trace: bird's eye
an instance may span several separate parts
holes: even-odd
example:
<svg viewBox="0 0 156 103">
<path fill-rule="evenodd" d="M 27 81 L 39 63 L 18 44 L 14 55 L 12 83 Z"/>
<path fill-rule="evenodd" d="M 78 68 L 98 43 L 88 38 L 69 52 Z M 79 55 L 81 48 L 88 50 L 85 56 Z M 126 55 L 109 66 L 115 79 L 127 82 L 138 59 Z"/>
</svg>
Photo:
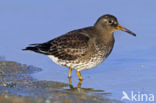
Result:
<svg viewBox="0 0 156 103">
<path fill-rule="evenodd" d="M 109 20 L 108 23 L 111 24 L 114 22 L 111 20 Z"/>
</svg>

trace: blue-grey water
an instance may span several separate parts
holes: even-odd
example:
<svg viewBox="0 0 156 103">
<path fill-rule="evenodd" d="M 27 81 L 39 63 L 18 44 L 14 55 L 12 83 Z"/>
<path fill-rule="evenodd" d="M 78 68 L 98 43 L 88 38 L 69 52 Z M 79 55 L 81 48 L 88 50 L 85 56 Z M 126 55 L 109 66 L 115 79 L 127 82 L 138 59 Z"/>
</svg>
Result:
<svg viewBox="0 0 156 103">
<path fill-rule="evenodd" d="M 43 55 L 31 52 L 26 52 L 21 50 L 30 44 L 35 43 L 40 43 L 45 42 L 51 39 L 61 35 L 69 31 L 92 25 L 94 24 L 98 17 L 104 14 L 112 14 L 116 16 L 120 24 L 136 33 L 137 34 L 136 38 L 124 32 L 120 31 L 115 32 L 115 40 L 116 40 L 114 48 L 110 56 L 103 63 L 96 67 L 90 70 L 82 71 L 82 75 L 84 79 L 82 86 L 84 88 L 92 88 L 96 90 L 103 90 L 112 94 L 109 98 L 120 100 L 122 96 L 122 91 L 125 91 L 129 96 L 133 90 L 137 94 L 141 93 L 149 94 L 153 94 L 156 96 L 156 40 L 156 19 L 155 21 L 156 15 L 155 11 L 156 9 L 156 1 L 152 0 L 145 0 L 139 1 L 133 0 L 129 0 L 124 1 L 120 0 L 116 1 L 111 0 L 109 1 L 85 0 L 74 1 L 70 0 L 66 1 L 56 1 L 46 0 L 48 1 L 28 0 L 24 1 L 18 0 L 9 1 L 9 0 L 4 1 L 0 1 L 0 56 L 4 56 L 8 60 L 20 62 L 26 64 L 35 66 L 43 69 L 44 70 L 32 76 L 39 80 L 48 80 L 57 81 L 61 82 L 68 83 L 68 69 L 55 64 L 47 57 Z M 72 83 L 75 87 L 78 83 L 78 79 L 74 70 L 72 73 Z M 129 102 L 127 99 L 125 102 Z"/>
</svg>

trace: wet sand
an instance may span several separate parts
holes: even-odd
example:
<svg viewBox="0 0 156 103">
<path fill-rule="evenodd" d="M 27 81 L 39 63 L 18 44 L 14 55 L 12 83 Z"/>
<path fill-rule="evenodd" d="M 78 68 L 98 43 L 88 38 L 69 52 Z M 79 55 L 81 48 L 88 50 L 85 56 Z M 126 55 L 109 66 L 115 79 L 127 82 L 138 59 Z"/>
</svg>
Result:
<svg viewBox="0 0 156 103">
<path fill-rule="evenodd" d="M 68 84 L 69 83 L 63 83 L 55 81 L 42 81 L 36 80 L 33 78 L 32 78 L 31 74 L 36 72 L 40 72 L 41 70 L 42 69 L 31 66 L 27 66 L 27 65 L 14 62 L 10 61 L 0 61 L 0 103 L 121 103 L 120 101 L 112 100 L 107 98 L 107 96 L 111 95 L 111 93 L 106 93 L 102 90 L 93 90 L 92 88 L 88 88 L 74 87 L 73 86 Z"/>
</svg>

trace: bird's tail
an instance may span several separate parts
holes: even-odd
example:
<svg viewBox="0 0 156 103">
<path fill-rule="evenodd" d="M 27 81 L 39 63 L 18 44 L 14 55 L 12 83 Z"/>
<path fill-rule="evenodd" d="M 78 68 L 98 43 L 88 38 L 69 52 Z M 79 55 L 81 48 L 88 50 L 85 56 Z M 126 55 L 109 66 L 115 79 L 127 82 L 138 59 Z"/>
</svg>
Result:
<svg viewBox="0 0 156 103">
<path fill-rule="evenodd" d="M 50 46 L 45 44 L 31 44 L 31 45 L 27 47 L 24 49 L 21 50 L 27 51 L 31 51 L 43 54 L 47 54 L 46 55 L 48 54 L 48 50 Z"/>
<path fill-rule="evenodd" d="M 26 50 L 31 51 L 37 52 L 38 50 L 38 48 L 36 47 L 27 47 L 24 49 L 21 50 L 28 51 Z"/>
</svg>

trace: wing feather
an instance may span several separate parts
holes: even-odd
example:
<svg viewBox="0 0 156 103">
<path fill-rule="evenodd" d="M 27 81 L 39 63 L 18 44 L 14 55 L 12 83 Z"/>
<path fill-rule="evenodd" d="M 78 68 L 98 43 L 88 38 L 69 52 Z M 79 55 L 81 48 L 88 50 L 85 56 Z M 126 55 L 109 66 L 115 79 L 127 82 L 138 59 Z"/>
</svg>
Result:
<svg viewBox="0 0 156 103">
<path fill-rule="evenodd" d="M 51 44 L 50 48 L 48 52 L 49 52 L 48 54 L 52 55 L 59 58 L 59 59 L 68 60 L 73 60 L 77 58 L 86 54 L 88 50 L 88 45 L 89 37 L 86 36 L 82 34 L 77 33 L 77 34 L 72 35 L 68 34 L 70 35 L 64 35 L 60 37 L 55 39 L 48 42 L 48 44 Z"/>
</svg>

